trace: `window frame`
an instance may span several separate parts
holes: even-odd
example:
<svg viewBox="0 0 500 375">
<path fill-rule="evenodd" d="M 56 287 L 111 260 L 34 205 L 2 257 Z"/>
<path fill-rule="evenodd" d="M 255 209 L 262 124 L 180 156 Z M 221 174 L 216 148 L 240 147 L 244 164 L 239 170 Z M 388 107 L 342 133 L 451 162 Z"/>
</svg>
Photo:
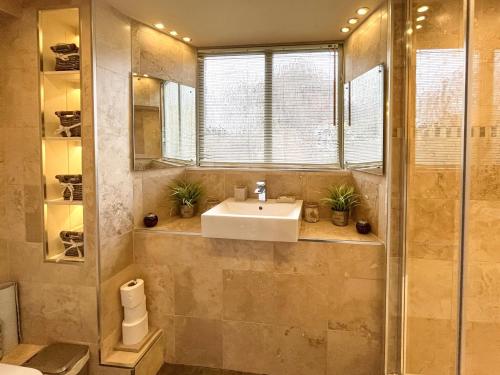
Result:
<svg viewBox="0 0 500 375">
<path fill-rule="evenodd" d="M 339 42 L 331 42 L 333 43 L 278 46 L 272 46 L 240 48 L 225 48 L 199 49 L 197 52 L 197 71 L 196 104 L 196 167 L 210 169 L 217 168 L 240 169 L 296 170 L 317 171 L 328 170 L 344 170 L 343 147 L 343 107 L 344 65 L 343 44 Z M 272 58 L 268 58 L 275 52 L 284 51 L 284 52 L 303 51 L 318 51 L 321 50 L 336 50 L 337 54 L 337 72 L 336 70 L 337 81 L 334 85 L 335 101 L 334 116 L 336 116 L 337 136 L 337 158 L 338 162 L 334 164 L 313 164 L 291 163 L 260 163 L 250 162 L 246 163 L 236 162 L 201 162 L 200 154 L 201 146 L 201 120 L 203 108 L 200 104 L 203 101 L 199 98 L 203 93 L 203 86 L 201 74 L 199 67 L 204 55 L 225 55 L 263 53 L 266 60 L 265 64 L 266 86 L 268 82 L 267 76 L 273 73 L 268 71 L 269 65 L 272 64 Z M 265 121 L 264 126 L 269 126 L 268 121 Z"/>
</svg>

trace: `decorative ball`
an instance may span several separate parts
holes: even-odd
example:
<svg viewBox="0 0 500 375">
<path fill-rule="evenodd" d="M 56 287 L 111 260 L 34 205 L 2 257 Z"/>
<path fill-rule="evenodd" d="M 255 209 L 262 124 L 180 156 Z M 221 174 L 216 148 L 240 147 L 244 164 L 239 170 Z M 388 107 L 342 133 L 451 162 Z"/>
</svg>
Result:
<svg viewBox="0 0 500 375">
<path fill-rule="evenodd" d="M 156 214 L 152 213 L 148 213 L 144 218 L 143 221 L 145 226 L 148 227 L 153 227 L 157 225 L 158 221 L 158 217 Z"/>
<path fill-rule="evenodd" d="M 359 220 L 358 222 L 357 220 L 356 226 L 357 232 L 361 234 L 366 234 L 370 233 L 371 230 L 371 226 L 367 221 L 363 220 Z"/>
</svg>

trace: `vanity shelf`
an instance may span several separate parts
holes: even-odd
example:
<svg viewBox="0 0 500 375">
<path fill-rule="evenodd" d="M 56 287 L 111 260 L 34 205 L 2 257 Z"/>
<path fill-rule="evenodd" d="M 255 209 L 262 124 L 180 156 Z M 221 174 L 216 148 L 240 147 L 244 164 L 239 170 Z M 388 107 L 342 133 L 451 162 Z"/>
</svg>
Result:
<svg viewBox="0 0 500 375">
<path fill-rule="evenodd" d="M 73 200 L 74 201 L 69 200 L 65 200 L 62 198 L 56 198 L 58 199 L 45 200 L 45 203 L 48 205 L 79 205 L 79 206 L 83 205 L 83 201 Z"/>
<path fill-rule="evenodd" d="M 80 17 L 78 8 L 63 9 L 41 10 L 39 14 L 40 78 L 40 106 L 43 183 L 44 181 L 44 220 L 45 260 L 51 262 L 73 262 L 80 263 L 84 261 L 84 248 L 81 241 L 69 240 L 64 236 L 66 243 L 61 239 L 67 231 L 79 233 L 83 237 L 84 209 L 84 200 L 66 200 L 62 197 L 64 192 L 73 194 L 81 189 L 82 185 L 69 180 L 72 184 L 62 184 L 56 176 L 65 175 L 82 175 L 82 151 L 81 122 L 78 126 L 79 116 L 73 117 L 74 113 L 63 113 L 67 111 L 81 111 L 81 70 L 56 70 L 56 55 L 50 48 L 59 44 L 73 44 L 80 47 Z M 62 125 L 66 126 L 67 133 L 72 132 L 75 136 L 62 137 L 60 131 Z M 68 256 L 75 247 L 82 256 Z M 60 120 L 59 115 L 63 117 L 64 123 Z M 71 55 L 64 55 L 65 59 Z"/>
<path fill-rule="evenodd" d="M 81 137 L 66 137 L 58 136 L 55 136 L 51 137 L 43 137 L 42 140 L 51 142 L 53 141 L 57 142 L 62 141 L 76 141 L 81 142 Z"/>
</svg>

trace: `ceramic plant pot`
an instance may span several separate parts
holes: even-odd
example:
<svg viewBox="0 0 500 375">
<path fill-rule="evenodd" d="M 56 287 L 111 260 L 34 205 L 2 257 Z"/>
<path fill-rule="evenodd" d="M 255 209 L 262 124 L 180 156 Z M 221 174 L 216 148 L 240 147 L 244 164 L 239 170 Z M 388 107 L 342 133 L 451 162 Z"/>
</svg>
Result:
<svg viewBox="0 0 500 375">
<path fill-rule="evenodd" d="M 348 224 L 349 215 L 349 211 L 339 211 L 333 210 L 332 217 L 332 223 L 337 226 L 347 226 Z"/>
<path fill-rule="evenodd" d="M 190 218 L 194 216 L 195 212 L 195 205 L 190 206 L 186 205 L 181 205 L 180 208 L 180 216 L 183 218 Z"/>
</svg>

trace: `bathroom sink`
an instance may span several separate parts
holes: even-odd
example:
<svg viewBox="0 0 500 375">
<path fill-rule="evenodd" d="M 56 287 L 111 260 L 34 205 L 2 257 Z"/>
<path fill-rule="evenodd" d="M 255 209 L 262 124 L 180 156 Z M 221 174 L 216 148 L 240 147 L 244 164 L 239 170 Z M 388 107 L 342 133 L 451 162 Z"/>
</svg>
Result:
<svg viewBox="0 0 500 375">
<path fill-rule="evenodd" d="M 249 199 L 243 202 L 235 201 L 234 198 L 229 198 L 201 215 L 202 237 L 266 241 L 293 242 L 297 242 L 299 234 L 301 219 L 302 201 L 298 200 L 293 203 L 278 203 L 272 199 L 262 202 L 256 199 Z"/>
<path fill-rule="evenodd" d="M 0 363 L 0 375 L 43 375 L 40 371 L 30 368 L 5 364 Z"/>
</svg>

